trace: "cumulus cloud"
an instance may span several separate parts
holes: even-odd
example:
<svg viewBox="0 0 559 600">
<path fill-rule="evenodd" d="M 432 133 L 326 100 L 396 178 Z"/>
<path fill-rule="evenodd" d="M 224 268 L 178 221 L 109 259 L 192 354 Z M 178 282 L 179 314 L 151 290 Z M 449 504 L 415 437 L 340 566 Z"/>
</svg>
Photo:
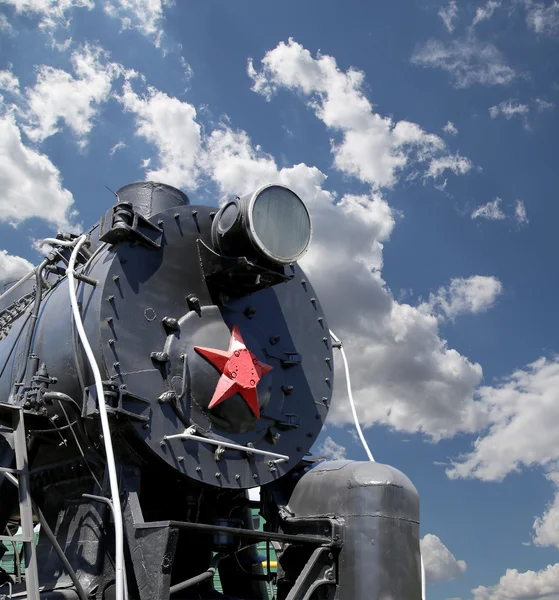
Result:
<svg viewBox="0 0 559 600">
<path fill-rule="evenodd" d="M 522 467 L 551 466 L 559 459 L 559 357 L 548 358 L 542 357 L 536 361 L 519 370 L 493 386 L 483 386 L 477 391 L 477 395 L 484 408 L 489 426 L 476 440 L 471 451 L 456 459 L 446 472 L 451 478 L 473 477 L 486 481 L 500 481 L 509 473 L 519 471 Z"/>
<path fill-rule="evenodd" d="M 491 201 L 484 205 L 479 206 L 472 212 L 471 217 L 472 219 L 483 218 L 490 220 L 502 220 L 506 218 L 504 213 L 501 208 L 502 199 L 497 197 L 494 201 Z"/>
<path fill-rule="evenodd" d="M 443 21 L 444 24 L 449 33 L 452 33 L 454 29 L 454 22 L 458 14 L 457 0 L 450 0 L 448 5 L 439 9 L 438 14 Z"/>
<path fill-rule="evenodd" d="M 546 477 L 553 485 L 555 493 L 553 501 L 548 505 L 543 515 L 535 520 L 533 527 L 535 533 L 533 539 L 535 545 L 542 546 L 553 546 L 559 548 L 559 472 L 554 471 L 547 473 Z"/>
<path fill-rule="evenodd" d="M 67 26 L 69 19 L 69 14 L 72 9 L 77 8 L 85 8 L 89 10 L 93 9 L 95 4 L 93 0 L 2 0 L 2 3 L 12 5 L 18 14 L 38 17 L 39 21 L 39 26 L 43 29 L 53 29 L 60 25 Z"/>
<path fill-rule="evenodd" d="M 537 34 L 554 35 L 559 32 L 559 1 L 555 0 L 547 5 L 541 2 L 527 2 L 527 22 L 529 27 Z"/>
<path fill-rule="evenodd" d="M 36 84 L 25 91 L 25 105 L 21 107 L 26 124 L 23 128 L 30 139 L 39 143 L 58 132 L 62 122 L 74 133 L 81 147 L 85 146 L 101 104 L 107 101 L 111 93 L 113 80 L 124 73 L 122 67 L 116 63 L 109 62 L 105 53 L 98 47 L 86 45 L 72 54 L 73 75 L 63 70 L 43 65 L 38 68 Z"/>
<path fill-rule="evenodd" d="M 104 3 L 104 9 L 106 13 L 112 17 L 120 19 L 123 30 L 128 29 L 135 29 L 153 40 L 156 47 L 160 46 L 163 33 L 163 9 L 171 4 L 171 0 L 106 0 Z"/>
<path fill-rule="evenodd" d="M 346 449 L 343 445 L 337 444 L 329 435 L 324 441 L 322 445 L 318 447 L 318 452 L 323 455 L 330 460 L 335 460 L 342 459 L 346 458 Z"/>
<path fill-rule="evenodd" d="M 11 112 L 0 117 L 0 187 L 2 191 L 0 198 L 0 220 L 15 225 L 29 218 L 38 217 L 62 228 L 72 227 L 70 222 L 75 215 L 72 210 L 73 198 L 71 193 L 62 186 L 61 176 L 59 171 L 46 156 L 24 145 L 21 138 L 21 133 Z"/>
<path fill-rule="evenodd" d="M 437 292 L 430 295 L 429 301 L 421 305 L 421 309 L 434 314 L 439 314 L 444 318 L 454 319 L 461 314 L 477 314 L 486 311 L 494 305 L 497 299 L 502 292 L 502 284 L 496 277 L 476 275 L 468 278 L 458 278 L 452 279 L 448 287 L 441 287 Z"/>
<path fill-rule="evenodd" d="M 23 258 L 18 256 L 11 255 L 5 250 L 0 250 L 0 294 L 3 290 L 3 283 L 8 283 L 19 279 L 31 270 L 33 266 L 30 262 Z"/>
<path fill-rule="evenodd" d="M 436 582 L 452 580 L 461 576 L 466 572 L 467 566 L 465 561 L 461 560 L 457 560 L 439 538 L 435 535 L 431 534 L 427 534 L 420 542 L 421 551 L 424 563 L 426 585 L 430 585 Z"/>
<path fill-rule="evenodd" d="M 472 591 L 474 600 L 554 600 L 559 597 L 559 563 L 547 567 L 539 571 L 530 571 L 520 572 L 515 569 L 508 569 L 495 586 L 480 586 Z"/>
<path fill-rule="evenodd" d="M 443 127 L 443 131 L 448 135 L 454 136 L 458 134 L 458 130 L 454 124 L 450 121 L 448 121 L 446 125 Z"/>
<path fill-rule="evenodd" d="M 473 26 L 477 25 L 480 22 L 491 19 L 496 9 L 501 6 L 500 0 L 488 0 L 484 6 L 481 6 L 476 9 L 476 13 L 473 20 L 472 25 Z"/>
<path fill-rule="evenodd" d="M 447 171 L 450 171 L 456 175 L 462 175 L 467 173 L 472 169 L 473 165 L 471 161 L 467 158 L 457 154 L 453 156 L 449 155 L 433 159 L 430 163 L 427 172 L 425 173 L 425 177 L 437 178 Z"/>
<path fill-rule="evenodd" d="M 412 166 L 444 158 L 446 144 L 439 136 L 425 132 L 418 124 L 403 120 L 396 122 L 375 112 L 362 90 L 364 79 L 363 72 L 351 68 L 345 72 L 340 69 L 333 57 L 319 54 L 315 59 L 309 51 L 292 39 L 286 43 L 282 42 L 263 57 L 261 71 L 255 68 L 251 59 L 248 63 L 248 73 L 253 81 L 253 90 L 269 99 L 277 89 L 284 88 L 298 93 L 307 100 L 307 104 L 327 127 L 342 136 L 341 141 L 331 141 L 335 168 L 377 188 L 394 186 L 403 170 Z M 463 173 L 460 169 L 451 169 L 456 173 Z M 455 157 L 448 158 L 451 162 Z"/>
<path fill-rule="evenodd" d="M 134 91 L 130 82 L 126 81 L 119 99 L 126 111 L 134 114 L 136 125 L 136 134 L 155 146 L 157 150 L 159 167 L 146 172 L 147 179 L 159 180 L 178 187 L 196 187 L 199 171 L 199 155 L 201 147 L 201 129 L 196 120 L 196 109 L 190 104 L 179 100 L 149 86 L 145 94 L 139 94 Z"/>
<path fill-rule="evenodd" d="M 416 50 L 412 57 L 412 63 L 425 67 L 442 69 L 450 74 L 456 87 L 465 88 L 475 84 L 492 85 L 507 85 L 515 79 L 516 73 L 507 63 L 501 52 L 492 44 L 479 41 L 472 37 L 462 40 L 453 40 L 446 44 L 438 40 L 432 39 Z"/>
</svg>

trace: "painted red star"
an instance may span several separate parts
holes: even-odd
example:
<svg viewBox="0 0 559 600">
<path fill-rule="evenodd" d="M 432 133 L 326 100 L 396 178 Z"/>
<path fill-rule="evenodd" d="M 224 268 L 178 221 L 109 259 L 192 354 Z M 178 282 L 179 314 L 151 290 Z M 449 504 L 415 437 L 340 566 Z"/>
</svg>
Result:
<svg viewBox="0 0 559 600">
<path fill-rule="evenodd" d="M 257 390 L 256 388 L 261 377 L 273 369 L 270 365 L 260 362 L 252 352 L 246 347 L 237 325 L 234 325 L 228 351 L 197 346 L 193 346 L 195 350 L 209 361 L 222 373 L 213 396 L 209 405 L 210 409 L 218 405 L 228 398 L 237 393 L 241 395 L 256 417 L 260 419 L 260 411 Z"/>
</svg>

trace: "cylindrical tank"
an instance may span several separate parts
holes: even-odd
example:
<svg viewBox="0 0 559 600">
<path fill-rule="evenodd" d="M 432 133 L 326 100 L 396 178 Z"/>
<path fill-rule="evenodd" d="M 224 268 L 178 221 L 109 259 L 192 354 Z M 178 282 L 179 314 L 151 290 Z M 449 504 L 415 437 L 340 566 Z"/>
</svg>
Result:
<svg viewBox="0 0 559 600">
<path fill-rule="evenodd" d="M 344 524 L 344 542 L 338 557 L 338 584 L 343 593 L 341 597 L 356 600 L 421 600 L 421 564 L 419 540 L 419 496 L 417 490 L 405 475 L 393 467 L 373 462 L 338 461 L 320 463 L 302 477 L 295 487 L 289 500 L 288 509 L 298 519 L 315 519 L 329 517 L 340 519 Z"/>
</svg>

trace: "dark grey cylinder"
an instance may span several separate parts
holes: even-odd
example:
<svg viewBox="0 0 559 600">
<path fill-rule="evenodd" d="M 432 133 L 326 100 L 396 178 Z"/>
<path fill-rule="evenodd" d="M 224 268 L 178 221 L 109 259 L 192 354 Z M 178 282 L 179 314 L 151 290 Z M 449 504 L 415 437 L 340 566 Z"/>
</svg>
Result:
<svg viewBox="0 0 559 600">
<path fill-rule="evenodd" d="M 151 216 L 167 209 L 190 204 L 189 199 L 186 194 L 175 188 L 166 184 L 149 181 L 145 182 L 137 182 L 129 184 L 120 188 L 117 192 L 119 202 L 124 202 L 131 203 L 137 212 L 146 218 L 150 218 Z"/>
<path fill-rule="evenodd" d="M 298 518 L 336 517 L 345 523 L 344 543 L 338 558 L 338 582 L 343 599 L 362 600 L 421 600 L 421 571 L 419 537 L 419 496 L 417 490 L 405 475 L 393 467 L 373 462 L 356 462 L 342 460 L 322 463 L 303 476 L 296 486 L 289 500 L 289 510 Z"/>
</svg>

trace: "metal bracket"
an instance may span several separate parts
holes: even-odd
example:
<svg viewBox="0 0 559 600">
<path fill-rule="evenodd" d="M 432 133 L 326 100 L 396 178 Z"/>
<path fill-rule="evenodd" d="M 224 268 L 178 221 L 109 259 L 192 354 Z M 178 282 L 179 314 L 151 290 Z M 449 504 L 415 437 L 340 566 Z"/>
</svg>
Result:
<svg viewBox="0 0 559 600">
<path fill-rule="evenodd" d="M 252 293 L 293 279 L 293 275 L 287 276 L 283 268 L 272 265 L 266 266 L 253 263 L 245 257 L 231 257 L 218 254 L 199 239 L 197 241 L 200 260 L 205 279 L 210 284 L 224 290 L 228 293 L 242 295 Z"/>
<path fill-rule="evenodd" d="M 107 211 L 105 216 L 101 218 L 99 240 L 113 245 L 126 240 L 136 241 L 149 248 L 159 249 L 161 245 L 163 230 L 135 211 L 131 203 L 125 202 L 120 202 Z"/>
<path fill-rule="evenodd" d="M 142 414 L 150 405 L 150 401 L 131 392 L 113 382 L 105 381 L 103 385 L 104 390 L 107 401 L 107 412 L 110 414 L 121 415 L 130 419 L 142 422 L 149 422 L 149 415 Z M 97 387 L 93 385 L 84 389 L 84 400 L 83 404 L 82 417 L 86 418 L 98 413 Z"/>
</svg>

